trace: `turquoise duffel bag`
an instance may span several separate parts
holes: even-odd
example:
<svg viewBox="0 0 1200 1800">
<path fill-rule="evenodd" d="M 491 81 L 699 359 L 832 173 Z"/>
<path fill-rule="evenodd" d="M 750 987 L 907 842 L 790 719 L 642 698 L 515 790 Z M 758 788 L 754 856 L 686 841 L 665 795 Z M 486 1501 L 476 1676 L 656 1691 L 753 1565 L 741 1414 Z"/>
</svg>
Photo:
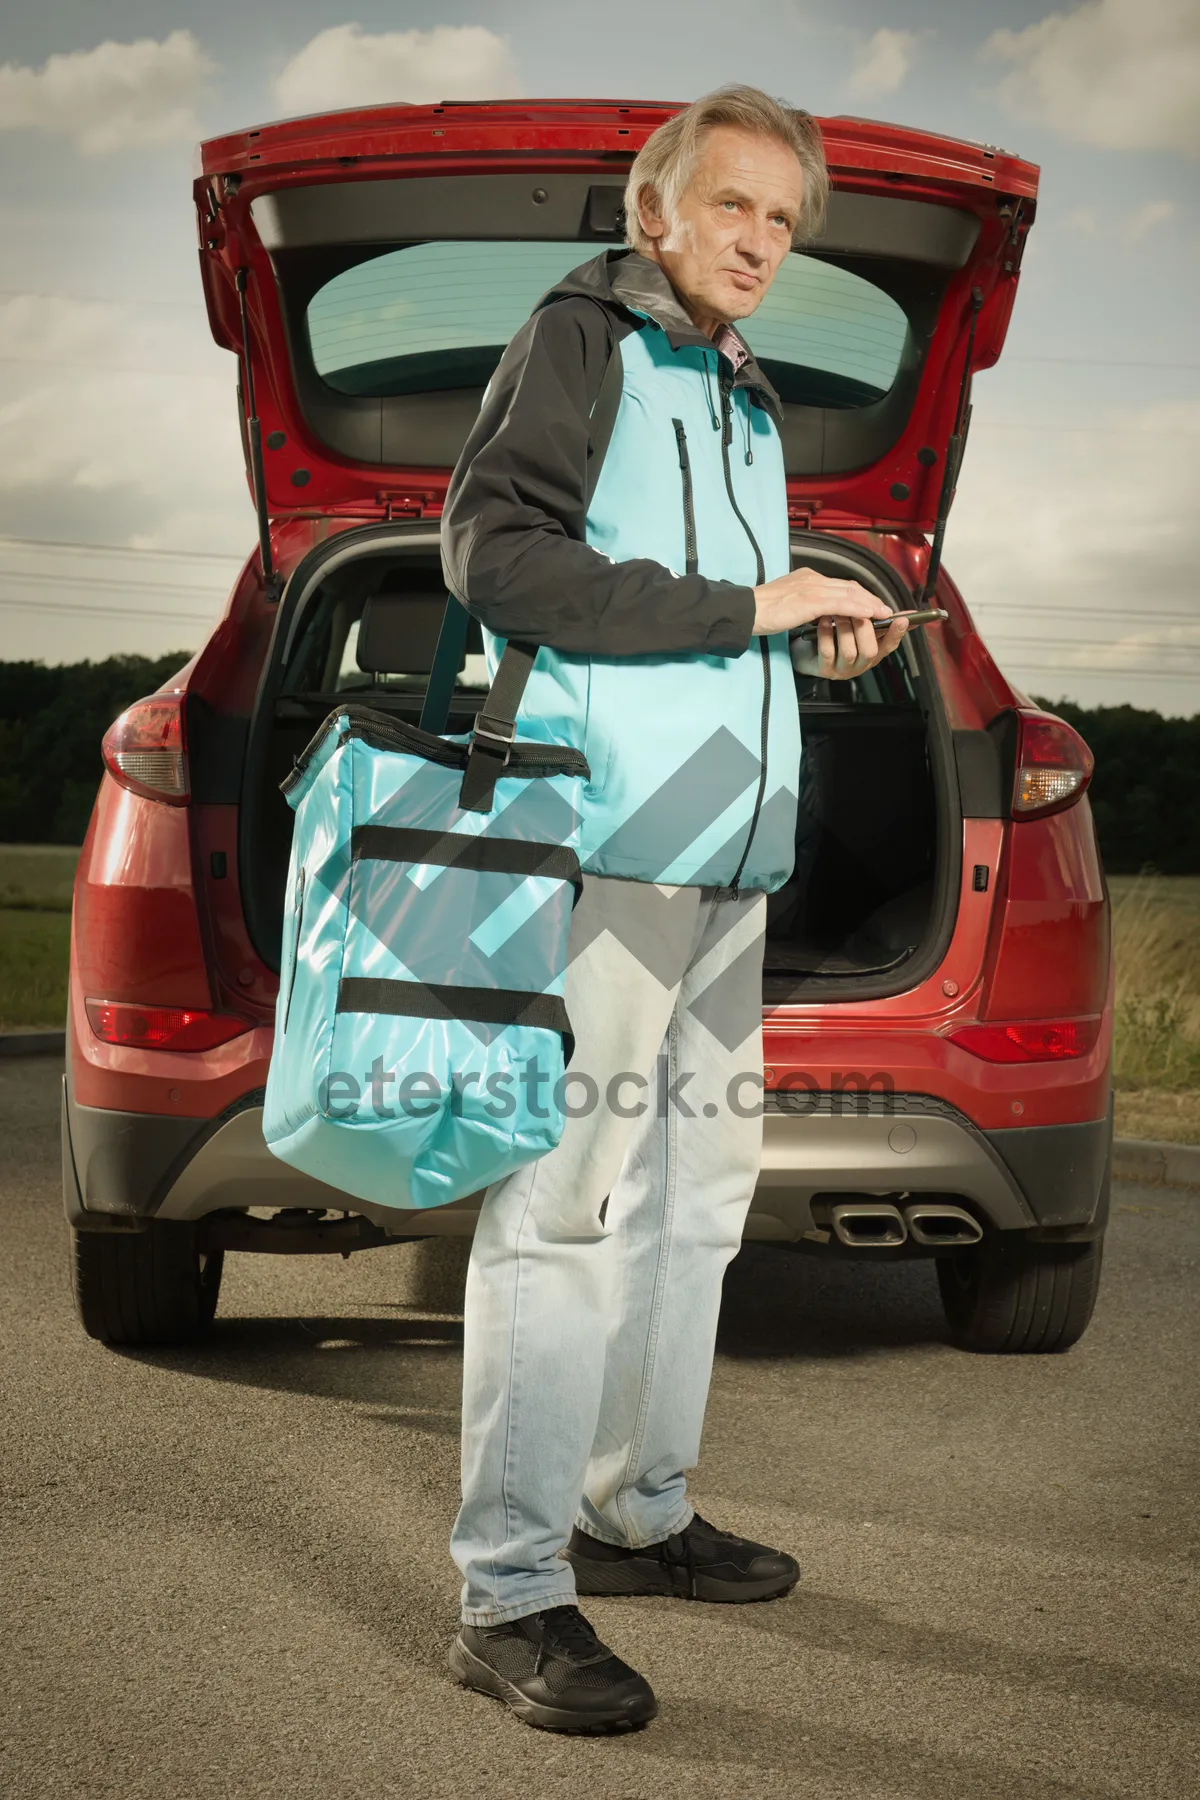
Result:
<svg viewBox="0 0 1200 1800">
<path fill-rule="evenodd" d="M 272 1153 L 291 1166 L 363 1200 L 404 1209 L 441 1205 L 482 1188 L 555 1147 L 565 1125 L 564 1075 L 573 1047 L 563 997 L 570 917 L 582 887 L 577 848 L 586 760 L 572 748 L 516 740 L 514 719 L 536 649 L 509 643 L 470 737 L 446 737 L 353 701 L 332 711 L 282 787 L 296 815 L 286 894 L 280 987 L 264 1111 L 264 1135 Z M 457 660 L 467 614 L 452 600 L 442 630 L 422 724 L 440 709 L 433 692 Z"/>
</svg>

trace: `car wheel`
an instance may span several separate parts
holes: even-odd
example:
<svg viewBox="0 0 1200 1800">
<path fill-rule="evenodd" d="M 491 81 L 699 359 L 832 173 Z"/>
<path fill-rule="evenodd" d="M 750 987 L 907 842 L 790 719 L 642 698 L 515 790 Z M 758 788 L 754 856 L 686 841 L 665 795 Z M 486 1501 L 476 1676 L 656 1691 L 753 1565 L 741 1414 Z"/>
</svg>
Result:
<svg viewBox="0 0 1200 1800">
<path fill-rule="evenodd" d="M 195 1224 L 155 1221 L 136 1233 L 72 1230 L 72 1287 L 78 1316 L 88 1335 L 106 1344 L 151 1346 L 187 1342 L 203 1335 L 214 1317 L 222 1274 L 223 1252 L 203 1250 Z"/>
<path fill-rule="evenodd" d="M 954 1342 L 964 1349 L 983 1352 L 1040 1353 L 1065 1351 L 1078 1341 L 1090 1321 L 1097 1293 L 1102 1259 L 1102 1238 L 1083 1244 L 1046 1244 L 994 1237 L 979 1245 L 937 1258 L 937 1275 L 943 1306 Z"/>
</svg>

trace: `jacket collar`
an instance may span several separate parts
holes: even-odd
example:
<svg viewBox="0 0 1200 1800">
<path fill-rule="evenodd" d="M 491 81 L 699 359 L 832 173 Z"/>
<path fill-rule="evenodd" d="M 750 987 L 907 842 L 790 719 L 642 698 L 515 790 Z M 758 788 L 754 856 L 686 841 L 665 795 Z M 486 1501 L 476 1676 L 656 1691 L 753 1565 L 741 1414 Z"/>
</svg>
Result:
<svg viewBox="0 0 1200 1800">
<path fill-rule="evenodd" d="M 659 264 L 627 248 L 612 248 L 572 272 L 543 298 L 542 305 L 571 294 L 585 294 L 597 301 L 649 318 L 666 336 L 673 351 L 688 347 L 716 350 L 712 340 L 697 329 Z M 732 378 L 732 387 L 749 389 L 753 399 L 770 413 L 780 427 L 784 421 L 780 398 L 741 334 L 737 334 L 748 355 Z"/>
<path fill-rule="evenodd" d="M 643 313 L 663 330 L 673 350 L 688 347 L 716 348 L 711 339 L 698 330 L 660 265 L 631 250 L 609 260 L 609 286 L 614 299 L 629 309 Z M 778 426 L 783 422 L 782 406 L 778 394 L 762 370 L 744 337 L 733 328 L 746 353 L 746 358 L 733 377 L 732 386 L 748 388 L 773 415 Z"/>
</svg>

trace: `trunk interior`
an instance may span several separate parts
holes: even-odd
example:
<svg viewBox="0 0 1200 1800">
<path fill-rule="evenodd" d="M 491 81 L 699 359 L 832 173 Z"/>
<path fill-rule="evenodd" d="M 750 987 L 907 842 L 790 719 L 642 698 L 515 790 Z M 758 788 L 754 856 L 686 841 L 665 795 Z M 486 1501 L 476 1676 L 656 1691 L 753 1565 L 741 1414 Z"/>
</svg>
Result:
<svg viewBox="0 0 1200 1800">
<path fill-rule="evenodd" d="M 920 979 L 947 939 L 957 881 L 957 792 L 949 775 L 949 740 L 932 676 L 918 642 L 852 683 L 795 676 L 804 739 L 794 876 L 769 900 L 763 995 L 772 1004 L 831 997 L 858 999 L 901 991 Z M 418 720 L 446 598 L 436 538 L 427 528 L 367 544 L 316 573 L 286 598 L 250 734 L 240 822 L 242 898 L 252 938 L 265 961 L 278 968 L 284 890 L 293 820 L 278 787 L 329 711 L 349 697 L 413 722 Z M 912 603 L 884 561 L 854 547 L 804 534 L 793 541 L 793 563 L 862 582 L 898 608 Z M 488 686 L 479 628 L 473 621 L 451 708 L 449 731 L 468 731 Z"/>
</svg>

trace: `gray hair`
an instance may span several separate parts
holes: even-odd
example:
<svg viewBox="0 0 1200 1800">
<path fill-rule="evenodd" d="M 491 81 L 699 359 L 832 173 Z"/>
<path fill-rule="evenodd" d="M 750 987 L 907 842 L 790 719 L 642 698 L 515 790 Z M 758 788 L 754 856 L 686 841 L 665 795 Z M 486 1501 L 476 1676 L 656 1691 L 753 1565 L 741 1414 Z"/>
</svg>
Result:
<svg viewBox="0 0 1200 1800">
<path fill-rule="evenodd" d="M 725 124 L 782 142 L 796 154 L 804 176 L 802 209 L 793 242 L 816 237 L 824 226 L 829 179 L 819 128 L 813 116 L 748 85 L 729 85 L 697 99 L 659 127 L 648 139 L 632 163 L 625 192 L 626 242 L 635 250 L 645 253 L 649 246 L 638 216 L 638 202 L 647 188 L 652 191 L 667 218 L 673 215 L 688 185 L 703 138 L 711 128 Z"/>
</svg>

